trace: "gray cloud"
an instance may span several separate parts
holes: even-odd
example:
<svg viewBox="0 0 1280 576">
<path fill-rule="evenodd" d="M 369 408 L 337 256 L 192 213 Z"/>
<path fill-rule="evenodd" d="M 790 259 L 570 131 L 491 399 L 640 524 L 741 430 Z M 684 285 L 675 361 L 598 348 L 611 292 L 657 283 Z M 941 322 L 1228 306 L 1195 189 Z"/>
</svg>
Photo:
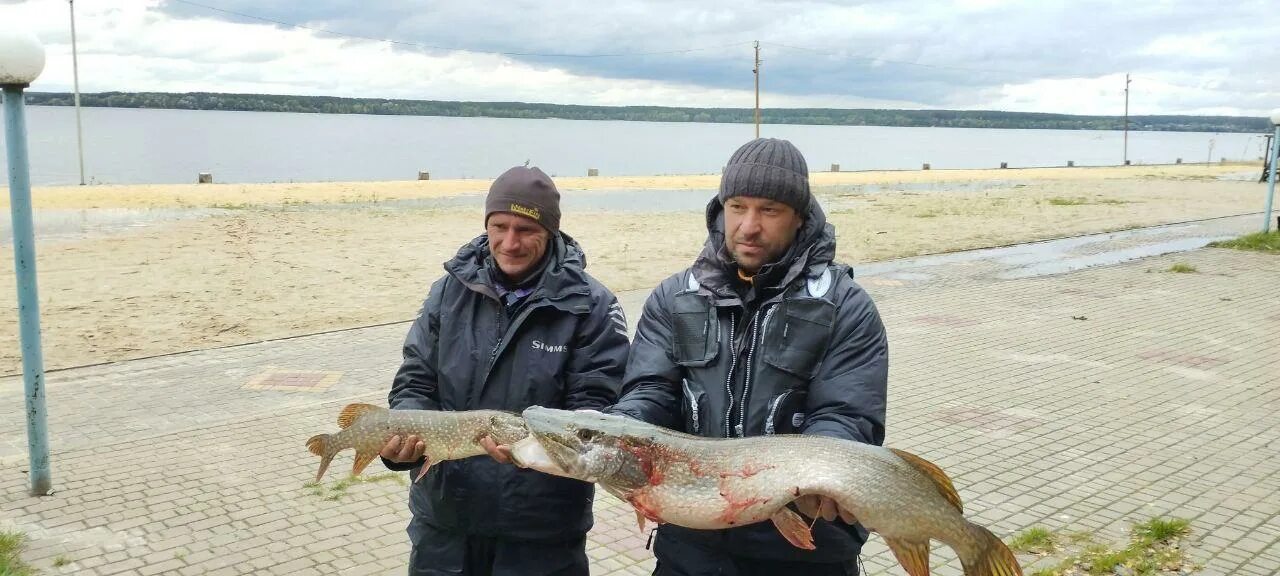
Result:
<svg viewBox="0 0 1280 576">
<path fill-rule="evenodd" d="M 1280 94 L 1280 80 L 1273 74 L 1280 50 L 1260 24 L 1271 11 L 1260 1 L 1213 4 L 1200 1 L 1068 2 L 949 2 L 704 0 L 699 2 L 622 0 L 607 2 L 593 0 L 396 3 L 353 0 L 314 0 L 302 3 L 253 0 L 197 0 L 220 11 L 171 0 L 159 7 L 167 16 L 262 23 L 230 12 L 372 38 L 399 40 L 419 46 L 399 46 L 402 50 L 437 52 L 428 46 L 511 53 L 512 60 L 599 77 L 679 82 L 711 88 L 751 88 L 751 40 L 763 42 L 764 84 L 769 92 L 800 96 L 829 95 L 914 102 L 926 107 L 962 102 L 1000 86 L 1048 78 L 1095 77 L 1123 72 L 1194 88 L 1212 77 L 1228 79 L 1197 98 L 1194 107 L 1230 106 L 1249 107 Z M 716 48 L 681 53 L 589 58 L 553 57 L 544 54 L 606 54 L 672 51 L 704 47 Z"/>
</svg>

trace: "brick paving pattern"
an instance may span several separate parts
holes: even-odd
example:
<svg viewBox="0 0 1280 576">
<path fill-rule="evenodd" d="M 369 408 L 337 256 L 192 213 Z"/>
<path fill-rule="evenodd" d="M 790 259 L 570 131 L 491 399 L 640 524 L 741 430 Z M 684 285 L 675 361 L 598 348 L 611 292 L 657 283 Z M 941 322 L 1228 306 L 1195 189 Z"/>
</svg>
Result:
<svg viewBox="0 0 1280 576">
<path fill-rule="evenodd" d="M 1280 257 L 1204 248 L 1047 276 L 1025 276 L 1026 260 L 991 252 L 873 265 L 861 280 L 875 298 L 891 335 L 889 445 L 915 452 L 941 465 L 953 478 L 971 518 L 1004 537 L 1034 525 L 1095 532 L 1103 540 L 1122 542 L 1131 523 L 1166 514 L 1192 520 L 1191 554 L 1207 574 L 1276 574 L 1280 568 Z M 403 574 L 407 556 L 405 483 L 375 466 L 332 501 L 308 486 L 319 462 L 302 445 L 314 433 L 334 431 L 338 409 L 352 401 L 383 402 L 407 323 L 52 372 L 47 389 L 55 495 L 28 497 L 21 378 L 6 378 L 0 386 L 0 530 L 21 530 L 33 539 L 25 558 L 51 574 L 288 574 Z M 588 549 L 594 574 L 649 574 L 653 561 L 629 507 L 600 491 Z M 1251 217 L 1150 233 L 1147 245 L 1239 232 Z M 1134 236 L 1065 241 L 1057 261 L 1130 249 Z M 904 574 L 875 535 L 862 557 L 869 574 Z M 934 574 L 960 574 L 953 552 L 934 544 Z M 351 467 L 350 451 L 337 458 L 326 482 L 330 486 Z M 620 294 L 633 324 L 646 293 Z M 1167 272 L 1175 261 L 1195 266 L 1197 274 Z M 1027 573 L 1040 566 L 1032 556 L 1023 558 Z"/>
</svg>

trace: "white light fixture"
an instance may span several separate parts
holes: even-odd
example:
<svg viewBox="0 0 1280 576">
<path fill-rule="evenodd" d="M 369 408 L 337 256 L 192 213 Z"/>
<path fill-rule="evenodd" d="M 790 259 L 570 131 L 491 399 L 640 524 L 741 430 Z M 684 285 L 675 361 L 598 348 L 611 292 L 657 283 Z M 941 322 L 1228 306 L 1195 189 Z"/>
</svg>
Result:
<svg viewBox="0 0 1280 576">
<path fill-rule="evenodd" d="M 30 32 L 0 29 L 0 85 L 28 85 L 39 76 L 45 66 L 45 53 L 42 44 Z"/>
<path fill-rule="evenodd" d="M 1280 126 L 1280 108 L 1277 108 L 1272 111 L 1270 115 L 1270 119 L 1273 125 Z"/>
</svg>

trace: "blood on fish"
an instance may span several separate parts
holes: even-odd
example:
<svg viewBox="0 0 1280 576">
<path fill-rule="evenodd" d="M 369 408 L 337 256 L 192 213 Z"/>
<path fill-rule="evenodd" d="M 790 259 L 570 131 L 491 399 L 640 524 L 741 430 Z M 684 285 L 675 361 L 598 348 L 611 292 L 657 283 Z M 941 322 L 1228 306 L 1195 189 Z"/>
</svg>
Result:
<svg viewBox="0 0 1280 576">
<path fill-rule="evenodd" d="M 744 466 L 740 471 L 734 472 L 727 472 L 720 475 L 721 478 L 733 477 L 748 478 L 757 474 L 762 471 L 774 468 L 774 466 L 755 463 L 751 463 Z"/>
<path fill-rule="evenodd" d="M 655 499 L 651 497 L 647 490 L 642 489 L 632 492 L 628 497 L 628 502 L 641 514 L 648 520 L 661 523 L 663 521 L 660 516 L 660 506 Z"/>
<path fill-rule="evenodd" d="M 722 495 L 725 499 L 727 505 L 724 512 L 720 516 L 718 520 L 729 525 L 733 525 L 737 523 L 738 517 L 741 513 L 752 506 L 759 504 L 766 503 L 769 499 L 760 497 L 752 497 L 742 500 L 735 500 L 726 494 L 722 492 Z"/>
</svg>

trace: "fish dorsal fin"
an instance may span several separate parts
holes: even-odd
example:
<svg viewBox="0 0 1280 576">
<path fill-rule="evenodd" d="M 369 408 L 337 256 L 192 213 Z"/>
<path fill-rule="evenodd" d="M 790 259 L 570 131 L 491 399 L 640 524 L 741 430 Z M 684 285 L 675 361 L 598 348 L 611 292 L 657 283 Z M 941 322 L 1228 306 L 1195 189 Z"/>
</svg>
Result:
<svg viewBox="0 0 1280 576">
<path fill-rule="evenodd" d="M 940 467 L 916 455 L 898 449 L 890 448 L 891 451 L 929 478 L 948 502 L 952 504 L 958 511 L 963 513 L 963 508 L 961 500 L 951 480 Z"/>
<path fill-rule="evenodd" d="M 361 416 L 369 412 L 384 409 L 376 405 L 361 403 L 353 403 L 344 407 L 338 417 L 338 424 L 340 428 L 345 429 L 349 427 Z"/>
</svg>

